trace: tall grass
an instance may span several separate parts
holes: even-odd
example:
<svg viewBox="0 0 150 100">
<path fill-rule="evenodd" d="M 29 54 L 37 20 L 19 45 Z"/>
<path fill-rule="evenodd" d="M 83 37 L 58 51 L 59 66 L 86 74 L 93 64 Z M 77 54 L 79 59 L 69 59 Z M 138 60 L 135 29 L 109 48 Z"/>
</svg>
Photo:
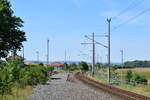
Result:
<svg viewBox="0 0 150 100">
<path fill-rule="evenodd" d="M 24 88 L 15 88 L 17 87 L 12 88 L 12 93 L 10 94 L 0 95 L 0 100 L 27 100 L 27 99 L 31 94 L 33 87 L 34 86 L 27 86 Z"/>
</svg>

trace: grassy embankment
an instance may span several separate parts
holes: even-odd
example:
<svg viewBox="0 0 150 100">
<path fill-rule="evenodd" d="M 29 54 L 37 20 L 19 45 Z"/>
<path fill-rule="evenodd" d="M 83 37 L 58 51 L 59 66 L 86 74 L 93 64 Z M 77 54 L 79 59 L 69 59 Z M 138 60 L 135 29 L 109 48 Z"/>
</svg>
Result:
<svg viewBox="0 0 150 100">
<path fill-rule="evenodd" d="M 147 96 L 150 96 L 150 68 L 135 68 L 133 69 L 125 69 L 121 70 L 121 69 L 114 71 L 117 72 L 124 80 L 125 78 L 125 73 L 129 70 L 131 70 L 136 73 L 143 75 L 145 75 L 149 81 L 148 84 L 149 85 L 131 85 L 123 83 L 116 85 L 115 86 L 122 89 L 134 92 L 140 94 Z M 107 83 L 107 81 L 106 77 L 104 78 L 105 77 L 100 77 L 97 73 L 94 77 L 90 76 L 89 77 L 94 79 L 100 82 Z M 98 71 L 98 73 L 101 73 L 102 71 Z M 106 69 L 105 71 L 103 70 L 103 72 L 106 72 Z"/>
</svg>

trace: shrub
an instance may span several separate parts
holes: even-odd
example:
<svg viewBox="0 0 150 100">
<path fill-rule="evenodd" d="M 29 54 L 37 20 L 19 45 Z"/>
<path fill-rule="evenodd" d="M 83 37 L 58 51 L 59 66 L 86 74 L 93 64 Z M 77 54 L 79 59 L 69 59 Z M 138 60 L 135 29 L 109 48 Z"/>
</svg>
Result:
<svg viewBox="0 0 150 100">
<path fill-rule="evenodd" d="M 89 70 L 89 67 L 87 63 L 85 62 L 80 62 L 79 65 L 80 66 L 82 70 L 87 71 Z"/>
<path fill-rule="evenodd" d="M 53 67 L 49 67 L 47 68 L 43 66 L 31 66 L 33 67 L 29 66 L 24 68 L 17 67 L 19 66 L 19 63 L 16 61 L 10 61 L 8 62 L 7 62 L 0 67 L 0 94 L 6 94 L 11 93 L 11 89 L 14 87 L 18 87 L 22 88 L 26 86 L 26 85 L 30 85 L 45 84 L 47 82 L 48 78 L 47 72 L 48 73 L 50 71 L 52 72 L 53 71 Z"/>
<path fill-rule="evenodd" d="M 48 79 L 46 69 L 47 68 L 39 66 L 37 67 L 30 67 L 26 68 L 25 74 L 23 75 L 26 75 L 22 78 L 27 78 L 27 81 L 28 85 L 33 85 L 42 84 L 46 83 L 46 82 Z"/>
<path fill-rule="evenodd" d="M 6 94 L 11 92 L 12 85 L 13 83 L 13 79 L 12 70 L 5 67 L 4 68 L 0 68 L 0 94 Z"/>
<path fill-rule="evenodd" d="M 125 79 L 127 83 L 131 82 L 131 80 L 133 76 L 133 72 L 130 70 L 129 70 L 126 72 Z"/>
<path fill-rule="evenodd" d="M 126 74 L 125 78 L 127 82 L 128 83 L 132 83 L 133 85 L 138 84 L 142 84 L 146 85 L 148 81 L 148 80 L 145 76 L 140 74 L 134 73 L 130 70 L 126 72 Z"/>
<path fill-rule="evenodd" d="M 136 84 L 142 84 L 146 85 L 148 81 L 148 79 L 143 75 L 137 74 L 135 73 L 132 78 L 133 82 Z"/>
<path fill-rule="evenodd" d="M 5 64 L 4 65 L 6 66 L 2 66 L 0 69 L 0 94 L 6 94 L 11 92 L 11 88 L 13 87 L 14 82 L 18 79 L 18 75 L 16 74 L 18 74 L 18 70 L 17 65 L 18 65 L 16 61 L 11 61 Z"/>
<path fill-rule="evenodd" d="M 54 66 L 49 66 L 46 68 L 47 72 L 53 72 L 54 70 Z"/>
</svg>

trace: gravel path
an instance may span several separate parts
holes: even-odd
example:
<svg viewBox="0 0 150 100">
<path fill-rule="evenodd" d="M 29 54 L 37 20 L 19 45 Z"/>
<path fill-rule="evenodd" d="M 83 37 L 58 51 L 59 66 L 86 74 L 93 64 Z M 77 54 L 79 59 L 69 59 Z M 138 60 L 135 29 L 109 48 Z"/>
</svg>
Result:
<svg viewBox="0 0 150 100">
<path fill-rule="evenodd" d="M 67 79 L 68 73 L 60 73 L 56 75 L 54 75 L 52 76 L 53 80 L 48 82 L 48 85 L 39 85 L 35 88 L 33 90 L 33 94 L 27 99 L 30 100 L 124 100 L 117 97 L 113 96 L 112 95 L 102 91 L 96 90 L 83 84 L 80 82 L 75 83 L 66 81 Z"/>
</svg>

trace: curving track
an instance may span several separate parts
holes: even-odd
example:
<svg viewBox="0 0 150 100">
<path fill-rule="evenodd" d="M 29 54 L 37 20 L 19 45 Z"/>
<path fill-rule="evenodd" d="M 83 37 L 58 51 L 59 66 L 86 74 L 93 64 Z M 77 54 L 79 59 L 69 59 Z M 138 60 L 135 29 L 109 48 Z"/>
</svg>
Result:
<svg viewBox="0 0 150 100">
<path fill-rule="evenodd" d="M 76 73 L 75 76 L 75 78 L 83 82 L 83 83 L 96 88 L 97 89 L 105 91 L 109 93 L 117 96 L 120 97 L 124 98 L 126 100 L 150 100 L 150 97 L 148 97 L 138 94 L 128 91 L 117 88 L 110 85 L 104 84 L 89 78 L 90 77 L 85 76 L 87 75 L 83 73 Z"/>
</svg>

